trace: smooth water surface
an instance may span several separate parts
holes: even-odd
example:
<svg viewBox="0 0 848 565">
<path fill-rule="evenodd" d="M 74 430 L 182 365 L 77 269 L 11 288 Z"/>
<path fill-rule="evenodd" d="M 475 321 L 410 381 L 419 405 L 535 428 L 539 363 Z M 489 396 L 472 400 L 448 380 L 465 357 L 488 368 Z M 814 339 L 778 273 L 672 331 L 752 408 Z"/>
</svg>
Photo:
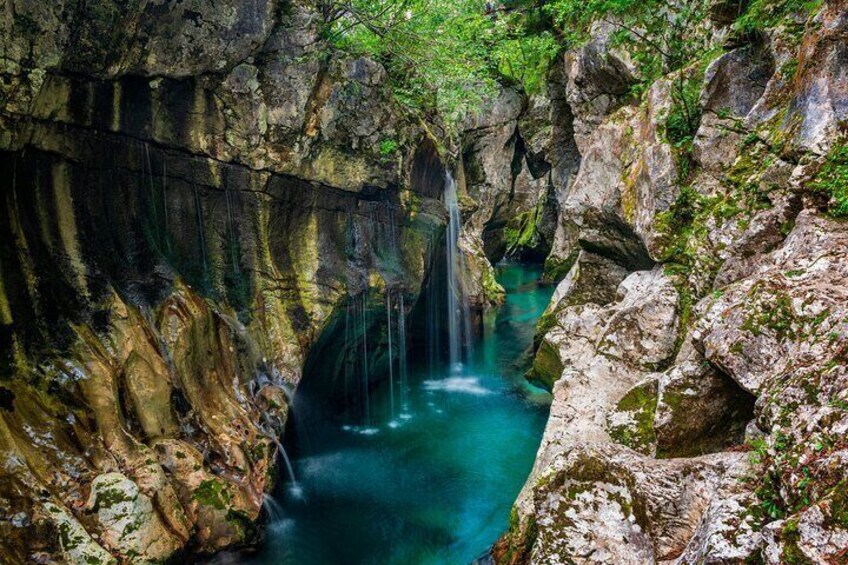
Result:
<svg viewBox="0 0 848 565">
<path fill-rule="evenodd" d="M 553 289 L 538 285 L 539 269 L 516 265 L 500 265 L 497 277 L 507 291 L 506 303 L 487 323 L 484 337 L 475 343 L 471 362 L 462 367 L 411 367 L 406 390 L 390 399 L 387 385 L 371 393 L 371 426 L 358 425 L 331 413 L 314 415 L 320 407 L 310 407 L 309 423 L 296 425 L 293 436 L 285 440 L 294 464 L 296 488 L 286 479 L 276 496 L 279 505 L 267 529 L 266 545 L 249 562 L 259 564 L 466 564 L 482 553 L 507 529 L 510 507 L 530 471 L 548 413 L 549 396 L 527 385 L 522 376 L 527 367 L 525 354 L 532 340 L 535 322 L 548 303 Z"/>
</svg>

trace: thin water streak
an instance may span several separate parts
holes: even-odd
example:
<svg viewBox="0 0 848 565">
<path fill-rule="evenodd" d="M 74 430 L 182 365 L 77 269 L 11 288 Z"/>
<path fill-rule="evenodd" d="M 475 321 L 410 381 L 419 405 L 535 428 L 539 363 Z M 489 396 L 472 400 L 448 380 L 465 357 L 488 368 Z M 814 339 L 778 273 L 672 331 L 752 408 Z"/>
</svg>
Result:
<svg viewBox="0 0 848 565">
<path fill-rule="evenodd" d="M 467 348 L 471 346 L 470 314 L 462 280 L 464 261 L 459 245 L 460 230 L 462 222 L 459 207 L 456 183 L 450 172 L 446 172 L 444 199 L 449 215 L 446 238 L 447 314 L 450 365 L 455 371 L 462 362 L 462 351 L 463 345 Z"/>
</svg>

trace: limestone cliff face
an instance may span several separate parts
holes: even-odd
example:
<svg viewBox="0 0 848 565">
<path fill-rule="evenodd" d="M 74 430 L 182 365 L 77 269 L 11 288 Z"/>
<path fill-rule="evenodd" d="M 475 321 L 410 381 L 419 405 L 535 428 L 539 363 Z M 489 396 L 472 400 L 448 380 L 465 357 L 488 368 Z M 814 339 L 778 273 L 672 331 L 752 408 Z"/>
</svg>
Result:
<svg viewBox="0 0 848 565">
<path fill-rule="evenodd" d="M 494 550 L 503 563 L 845 563 L 848 544 L 845 431 L 848 426 L 846 343 L 846 226 L 831 192 L 848 170 L 845 152 L 848 117 L 848 5 L 829 0 L 810 13 L 795 14 L 759 37 L 738 38 L 728 30 L 727 2 L 710 2 L 712 19 L 706 31 L 720 51 L 706 66 L 698 105 L 704 111 L 688 157 L 667 140 L 664 123 L 672 104 L 669 77 L 655 82 L 640 101 L 628 98 L 633 76 L 627 57 L 610 46 L 605 26 L 598 26 L 593 41 L 564 55 L 564 95 L 580 160 L 574 181 L 558 186 L 560 213 L 550 261 L 569 268 L 540 326 L 539 347 L 531 378 L 553 390 L 552 412 L 533 471 L 516 503 L 512 528 Z"/>
<path fill-rule="evenodd" d="M 529 96 L 514 87 L 504 86 L 494 98 L 486 101 L 479 113 L 462 124 L 457 172 L 461 192 L 464 224 L 459 244 L 469 261 L 467 293 L 476 302 L 484 305 L 498 302 L 504 297 L 494 278 L 491 264 L 506 259 L 542 263 L 551 256 L 546 275 L 551 280 L 561 276 L 560 263 L 552 252 L 558 227 L 559 197 L 570 184 L 579 164 L 580 157 L 574 143 L 573 118 L 564 99 L 563 66 L 560 61 L 553 69 L 545 92 Z"/>
<path fill-rule="evenodd" d="M 276 455 L 274 437 L 282 431 L 287 415 L 286 385 L 297 384 L 307 351 L 338 306 L 363 292 L 402 294 L 411 307 L 425 277 L 433 240 L 445 222 L 441 196 L 443 170 L 433 143 L 391 104 L 384 70 L 375 62 L 336 55 L 318 36 L 318 14 L 310 2 L 10 2 L 0 16 L 0 474 L 0 561 L 7 562 L 162 562 L 182 550 L 209 551 L 251 540 Z"/>
</svg>

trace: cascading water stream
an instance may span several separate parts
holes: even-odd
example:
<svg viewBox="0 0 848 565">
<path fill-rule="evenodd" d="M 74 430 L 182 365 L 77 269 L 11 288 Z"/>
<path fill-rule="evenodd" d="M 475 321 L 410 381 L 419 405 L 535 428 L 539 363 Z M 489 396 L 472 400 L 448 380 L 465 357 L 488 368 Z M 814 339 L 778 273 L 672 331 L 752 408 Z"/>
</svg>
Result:
<svg viewBox="0 0 848 565">
<path fill-rule="evenodd" d="M 264 494 L 262 505 L 268 515 L 268 520 L 270 524 L 273 524 L 281 521 L 285 516 L 283 508 L 275 498 L 269 494 Z"/>
<path fill-rule="evenodd" d="M 142 176 L 147 178 L 149 185 L 149 194 L 153 215 L 153 221 L 157 244 L 161 244 L 162 240 L 159 225 L 159 217 L 155 194 L 154 183 L 154 173 L 152 167 L 148 143 L 143 142 L 144 160 L 142 163 Z"/>
<path fill-rule="evenodd" d="M 368 347 L 367 332 L 368 328 L 367 321 L 367 307 L 366 300 L 367 296 L 363 292 L 362 299 L 362 312 L 361 316 L 362 326 L 363 354 L 362 362 L 363 382 L 363 392 L 365 412 L 365 422 L 366 426 L 370 426 L 371 422 L 370 409 L 370 379 L 368 355 Z"/>
<path fill-rule="evenodd" d="M 448 223 L 446 237 L 447 318 L 450 367 L 456 371 L 462 361 L 462 352 L 463 344 L 466 348 L 471 346 L 470 316 L 468 303 L 464 295 L 464 288 L 462 282 L 462 275 L 464 264 L 463 257 L 459 248 L 459 238 L 462 221 L 459 208 L 456 183 L 450 172 L 446 172 L 444 195 L 444 202 L 448 211 Z"/>
<path fill-rule="evenodd" d="M 395 417 L 394 370 L 392 335 L 391 292 L 387 290 L 386 297 L 387 333 L 388 339 L 388 359 L 389 381 L 390 403 L 390 416 L 393 422 Z"/>
<path fill-rule="evenodd" d="M 401 292 L 399 296 L 398 328 L 399 362 L 401 408 L 402 412 L 401 417 L 408 417 L 407 380 L 408 374 L 407 351 L 406 328 L 405 305 L 403 293 Z"/>
<path fill-rule="evenodd" d="M 301 493 L 301 489 L 297 482 L 292 463 L 284 447 L 275 434 L 269 434 L 269 436 L 277 447 L 279 456 L 281 457 L 284 462 L 290 483 L 289 491 L 293 494 L 298 497 Z"/>
<path fill-rule="evenodd" d="M 202 273 L 205 283 L 207 276 L 207 270 L 206 247 L 204 228 L 203 213 L 197 185 L 192 182 L 194 196 L 194 200 L 199 241 L 199 245 L 201 253 L 202 267 Z"/>
</svg>

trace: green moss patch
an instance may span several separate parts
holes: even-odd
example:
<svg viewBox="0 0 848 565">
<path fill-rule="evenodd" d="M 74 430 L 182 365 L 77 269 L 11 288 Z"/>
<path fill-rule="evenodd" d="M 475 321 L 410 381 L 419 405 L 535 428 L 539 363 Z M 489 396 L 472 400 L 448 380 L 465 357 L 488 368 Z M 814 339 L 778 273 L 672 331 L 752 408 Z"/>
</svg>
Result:
<svg viewBox="0 0 848 565">
<path fill-rule="evenodd" d="M 828 154 L 825 159 L 822 167 L 809 185 L 814 191 L 822 194 L 830 199 L 828 211 L 831 216 L 838 218 L 848 218 L 848 144 L 843 141 L 835 146 Z"/>
<path fill-rule="evenodd" d="M 564 367 L 560 359 L 559 354 L 555 347 L 545 340 L 543 340 L 536 354 L 533 365 L 527 375 L 527 379 L 532 382 L 536 383 L 548 390 L 552 390 L 555 382 L 561 377 Z"/>
<path fill-rule="evenodd" d="M 231 495 L 223 484 L 219 480 L 210 479 L 202 482 L 195 491 L 193 496 L 195 500 L 204 505 L 210 506 L 219 510 L 224 510 L 231 504 Z"/>
<path fill-rule="evenodd" d="M 656 435 L 653 425 L 658 399 L 658 384 L 656 380 L 651 380 L 640 384 L 631 389 L 618 403 L 615 410 L 608 418 L 608 430 L 611 438 L 617 442 L 643 453 L 649 453 L 656 440 Z M 615 420 L 615 415 L 621 415 L 628 418 L 629 422 L 625 424 L 618 424 Z"/>
</svg>

